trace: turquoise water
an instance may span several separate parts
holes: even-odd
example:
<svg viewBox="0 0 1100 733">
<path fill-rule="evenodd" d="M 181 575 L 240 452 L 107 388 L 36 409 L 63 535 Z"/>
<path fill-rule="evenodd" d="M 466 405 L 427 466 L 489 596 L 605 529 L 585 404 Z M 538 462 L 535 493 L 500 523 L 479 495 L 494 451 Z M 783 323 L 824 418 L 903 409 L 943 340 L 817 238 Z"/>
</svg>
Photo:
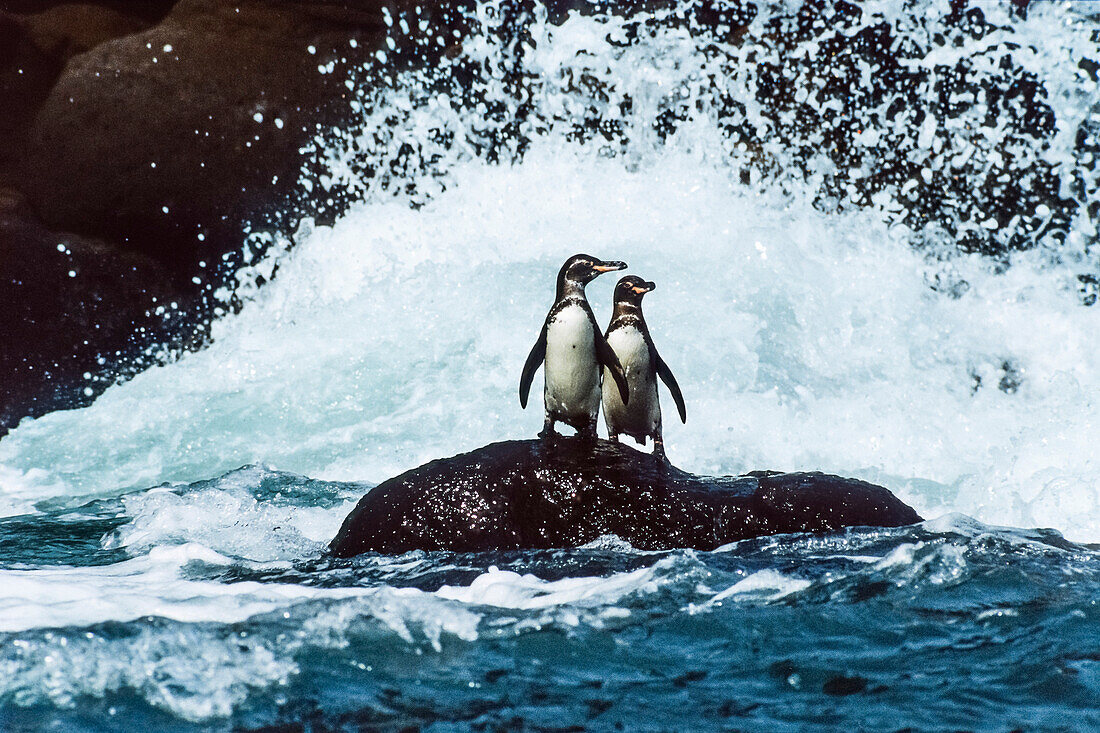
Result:
<svg viewBox="0 0 1100 733">
<path fill-rule="evenodd" d="M 480 6 L 463 47 L 438 74 L 326 68 L 349 77 L 352 119 L 304 152 L 302 202 L 340 211 L 333 225 L 253 234 L 247 245 L 259 254 L 236 278 L 243 309 L 212 324 L 213 345 L 110 388 L 89 407 L 24 421 L 0 443 L 0 727 L 17 730 L 228 729 L 612 729 L 1094 729 L 1100 679 L 1097 610 L 1100 484 L 1096 442 L 1100 387 L 1100 310 L 1089 305 L 1089 277 L 1097 274 L 1093 134 L 1100 97 L 1083 58 L 1100 58 L 1088 5 L 1034 3 L 1026 20 L 984 3 L 987 28 L 947 23 L 948 5 L 865 3 L 857 21 L 802 22 L 783 5 L 763 7 L 738 44 L 700 29 L 692 3 L 653 14 L 510 18 L 494 3 Z M 554 272 L 576 250 L 630 262 L 631 271 L 659 283 L 645 303 L 654 338 L 684 391 L 690 421 L 664 426 L 671 461 L 695 473 L 820 469 L 886 484 L 931 521 L 908 529 L 757 539 L 712 552 L 641 553 L 610 537 L 591 547 L 551 552 L 327 560 L 322 551 L 358 498 L 374 484 L 425 461 L 539 431 L 541 411 L 518 409 L 517 375 L 552 297 Z M 416 45 L 417 19 L 391 18 L 394 53 Z M 886 63 L 865 48 L 888 28 L 902 61 Z M 588 288 L 598 320 L 609 317 L 612 279 Z M 1043 169 L 1058 181 L 1053 190 L 1028 176 Z M 830 129 L 855 137 L 841 152 Z"/>
</svg>

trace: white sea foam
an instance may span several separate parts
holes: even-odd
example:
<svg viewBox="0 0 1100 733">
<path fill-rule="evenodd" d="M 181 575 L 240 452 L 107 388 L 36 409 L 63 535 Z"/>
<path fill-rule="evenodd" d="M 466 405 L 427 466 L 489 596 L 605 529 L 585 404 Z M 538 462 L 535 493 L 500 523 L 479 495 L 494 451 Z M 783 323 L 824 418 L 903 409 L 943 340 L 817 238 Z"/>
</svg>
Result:
<svg viewBox="0 0 1100 733">
<path fill-rule="evenodd" d="M 937 585 L 949 584 L 964 578 L 967 571 L 966 547 L 951 543 L 932 543 L 920 542 L 901 544 L 872 566 L 874 571 L 881 571 L 897 586 L 914 585 L 919 582 Z"/>
<path fill-rule="evenodd" d="M 469 585 L 446 585 L 431 593 L 412 588 L 395 588 L 384 585 L 327 588 L 275 582 L 196 580 L 194 571 L 234 565 L 231 559 L 207 547 L 194 543 L 156 546 L 147 554 L 107 566 L 30 568 L 0 570 L 0 632 L 15 632 L 38 628 L 84 628 L 107 621 L 124 622 L 151 616 L 186 623 L 215 622 L 228 625 L 311 601 L 330 601 L 325 612 L 308 614 L 309 622 L 339 632 L 354 618 L 365 617 L 381 620 L 408 642 L 414 640 L 408 628 L 431 626 L 430 639 L 437 649 L 439 634 L 444 631 L 469 640 L 476 638 L 479 616 L 472 610 L 480 607 L 519 612 L 568 609 L 564 615 L 541 616 L 539 623 L 598 623 L 601 618 L 618 618 L 629 614 L 620 606 L 628 596 L 652 594 L 670 583 L 683 582 L 685 571 L 699 566 L 690 553 L 664 557 L 651 566 L 608 576 L 575 577 L 549 581 L 494 568 L 474 578 Z M 285 563 L 250 563 L 275 569 Z"/>
<path fill-rule="evenodd" d="M 485 605 L 505 609 L 513 609 L 522 614 L 518 619 L 496 620 L 495 627 L 511 620 L 510 628 L 518 633 L 551 625 L 573 627 L 583 624 L 599 628 L 608 623 L 630 617 L 630 611 L 622 603 L 627 596 L 652 594 L 668 581 L 668 570 L 676 561 L 667 557 L 648 567 L 604 577 L 578 577 L 547 581 L 528 574 L 523 575 L 494 568 L 474 579 L 470 585 L 465 587 L 445 586 L 436 592 L 438 596 L 477 606 Z"/>
<path fill-rule="evenodd" d="M 910 246 L 914 232 L 889 224 L 900 204 L 887 196 L 865 211 L 828 214 L 814 208 L 816 173 L 805 192 L 778 193 L 765 180 L 742 186 L 730 161 L 743 159 L 714 121 L 702 115 L 660 142 L 648 121 L 669 88 L 700 95 L 709 75 L 736 74 L 718 66 L 690 35 L 673 27 L 623 49 L 610 42 L 624 31 L 622 21 L 574 17 L 560 27 L 537 25 L 526 62 L 542 82 L 538 106 L 547 123 L 521 161 L 506 165 L 485 164 L 458 136 L 450 148 L 431 135 L 433 130 L 469 131 L 485 121 L 441 95 L 422 99 L 404 87 L 379 93 L 381 102 L 410 114 L 383 147 L 414 139 L 441 162 L 419 184 L 434 192 L 421 209 L 374 192 L 330 228 L 303 225 L 290 252 L 281 244 L 258 269 L 279 275 L 237 314 L 213 324 L 214 346 L 110 389 L 90 407 L 27 420 L 0 442 L 0 510 L 14 513 L 49 495 L 112 495 L 129 488 L 208 478 L 246 463 L 263 463 L 317 477 L 379 481 L 426 460 L 538 430 L 539 409 L 518 410 L 516 377 L 551 298 L 553 274 L 564 257 L 579 250 L 620 259 L 660 286 L 645 304 L 656 342 L 684 388 L 691 422 L 666 424 L 671 458 L 686 469 L 708 472 L 818 468 L 885 482 L 927 515 L 957 510 L 997 524 L 1052 525 L 1074 539 L 1100 539 L 1100 482 L 1093 444 L 1100 412 L 1100 309 L 1078 306 L 1073 259 L 1087 228 L 1072 231 L 1064 265 L 1053 265 L 1045 252 L 1018 255 L 1007 269 L 964 255 L 931 263 Z M 1061 125 L 1046 149 L 1062 169 L 1077 164 L 1071 134 L 1092 103 L 1071 60 L 1089 49 L 1077 17 L 1037 8 L 1018 33 L 1049 28 L 1013 58 L 1044 76 Z M 585 72 L 612 86 L 613 100 L 632 99 L 628 153 L 614 158 L 598 141 L 585 145 L 567 139 L 576 76 Z M 329 149 L 324 187 L 365 185 L 349 161 L 371 141 L 344 130 Z M 589 287 L 597 315 L 606 320 L 612 277 Z M 729 76 L 730 93 L 754 115 L 744 78 Z M 495 53 L 489 35 L 466 44 L 471 58 Z M 928 286 L 938 275 L 962 284 L 953 297 Z M 768 142 L 767 155 L 786 165 L 782 144 Z M 874 4 L 865 22 L 895 10 Z M 1002 9 L 990 9 L 1000 25 L 1013 22 Z M 1016 35 L 987 39 L 999 49 Z"/>
<path fill-rule="evenodd" d="M 41 571 L 20 576 L 4 572 L 3 587 L 30 594 L 30 598 L 10 597 L 0 606 L 0 631 L 32 626 L 58 629 L 19 636 L 0 651 L 0 696 L 24 705 L 44 702 L 73 707 L 82 696 L 102 696 L 128 687 L 154 705 L 193 722 L 225 717 L 253 691 L 285 684 L 300 671 L 297 656 L 304 648 L 341 648 L 362 629 L 393 633 L 416 650 L 423 644 L 439 652 L 444 634 L 468 641 L 476 639 L 481 615 L 417 589 L 371 588 L 325 590 L 277 584 L 195 582 L 178 578 L 180 561 L 226 562 L 220 555 L 195 546 L 153 551 L 151 557 L 128 561 L 106 569 Z M 144 614 L 182 622 L 148 620 L 121 635 L 92 625 L 100 619 L 125 620 Z M 235 627 L 226 625 L 252 618 L 256 623 Z"/>
<path fill-rule="evenodd" d="M 310 614 L 302 625 L 301 637 L 304 643 L 314 646 L 341 648 L 346 647 L 359 626 L 379 622 L 410 645 L 416 645 L 423 638 L 435 652 L 441 651 L 443 634 L 447 634 L 465 641 L 473 641 L 478 638 L 482 615 L 448 599 L 414 589 L 379 587 L 371 593 L 354 599 L 331 604 Z"/>
<path fill-rule="evenodd" d="M 230 560 L 217 552 L 193 543 L 155 548 L 147 555 L 107 566 L 45 568 L 22 570 L 0 570 L 0 631 L 85 626 L 107 621 L 126 621 L 152 616 L 187 622 L 213 621 L 231 623 L 298 602 L 318 598 L 341 598 L 363 594 L 366 589 L 346 588 L 324 589 L 288 584 L 247 582 L 231 583 L 187 579 L 183 570 L 188 564 L 229 565 Z"/>
<path fill-rule="evenodd" d="M 550 299 L 552 276 L 562 258 L 579 249 L 622 259 L 661 286 L 645 306 L 658 344 L 685 390 L 692 421 L 666 425 L 672 459 L 687 469 L 706 472 L 817 468 L 883 481 L 928 515 L 957 510 L 1000 524 L 1055 526 L 1074 539 L 1100 538 L 1100 486 L 1093 448 L 1100 390 L 1100 310 L 1074 304 L 1072 271 L 1023 254 L 1001 274 L 977 258 L 953 258 L 950 276 L 969 285 L 958 299 L 930 290 L 927 280 L 941 272 L 908 246 L 908 231 L 887 226 L 876 211 L 823 215 L 804 197 L 731 183 L 718 131 L 699 120 L 662 147 L 635 146 L 646 155 L 617 160 L 551 135 L 538 139 L 522 162 L 506 168 L 454 155 L 445 191 L 417 211 L 395 200 L 375 199 L 354 208 L 332 228 L 303 226 L 293 252 L 279 256 L 279 276 L 238 314 L 214 324 L 214 346 L 107 391 L 93 406 L 25 422 L 0 444 L 3 511 L 18 512 L 47 495 L 114 494 L 125 488 L 206 478 L 245 463 L 265 462 L 312 476 L 379 481 L 428 459 L 538 430 L 538 409 L 520 412 L 514 395 L 516 376 Z M 531 63 L 551 78 L 584 45 L 603 43 L 603 30 L 578 17 L 543 39 Z M 689 72 L 661 65 L 643 49 L 612 66 L 626 88 L 669 84 Z M 689 38 L 674 35 L 664 41 L 691 64 L 702 64 Z M 597 314 L 606 319 L 610 279 L 589 287 Z M 456 117 L 436 104 L 420 125 Z"/>
<path fill-rule="evenodd" d="M 955 509 L 1000 524 L 1050 524 L 1077 538 L 1100 538 L 1100 489 L 1092 450 L 1100 376 L 1091 354 L 1100 353 L 1100 310 L 1075 306 L 1062 287 L 1063 274 L 1022 257 L 1002 275 L 988 272 L 980 262 L 957 261 L 972 287 L 956 300 L 928 289 L 924 260 L 870 213 L 825 216 L 808 205 L 736 186 L 690 154 L 668 151 L 643 171 L 628 171 L 618 162 L 549 144 L 512 169 L 471 163 L 455 173 L 456 186 L 417 212 L 392 204 L 360 205 L 331 229 L 316 228 L 283 261 L 280 276 L 237 316 L 217 324 L 213 347 L 109 390 L 93 406 L 25 422 L 0 444 L 0 461 L 23 476 L 4 496 L 12 503 L 65 492 L 107 494 L 135 485 L 206 478 L 244 463 L 264 463 L 317 477 L 378 481 L 427 460 L 495 440 L 537 433 L 539 410 L 520 411 L 514 395 L 516 377 L 552 294 L 552 276 L 560 259 L 575 249 L 627 260 L 634 271 L 659 282 L 646 307 L 654 337 L 685 391 L 691 420 L 665 426 L 673 462 L 698 472 L 736 472 L 757 468 L 826 470 L 884 481 L 927 514 Z M 606 319 L 610 280 L 589 286 L 597 315 Z M 1023 376 L 1014 394 L 996 388 L 1006 360 Z"/>
<path fill-rule="evenodd" d="M 179 494 L 165 488 L 125 496 L 122 501 L 130 521 L 116 530 L 106 541 L 107 548 L 124 547 L 131 553 L 147 552 L 159 546 L 194 542 L 231 556 L 254 561 L 292 560 L 321 554 L 358 498 L 330 508 L 275 504 L 269 501 L 259 501 L 247 493 L 211 488 Z"/>
<path fill-rule="evenodd" d="M 770 601 L 779 599 L 809 587 L 811 582 L 804 579 L 790 577 L 776 571 L 768 569 L 755 572 L 715 595 L 710 599 L 709 603 L 714 604 L 729 598 L 762 598 Z"/>
<path fill-rule="evenodd" d="M 186 720 L 201 721 L 229 715 L 252 691 L 284 683 L 299 670 L 297 664 L 266 641 L 239 633 L 196 626 L 178 626 L 167 628 L 145 627 L 128 636 L 114 638 L 91 632 L 78 634 L 46 633 L 36 639 L 17 639 L 0 654 L 0 695 L 24 706 L 46 703 L 62 707 L 74 707 L 81 698 L 98 697 L 129 688 L 156 707 L 169 711 Z"/>
<path fill-rule="evenodd" d="M 51 485 L 51 479 L 44 470 L 39 468 L 19 469 L 0 464 L 0 517 L 31 513 L 35 511 L 34 502 L 38 497 L 62 495 L 68 492 L 68 488 L 62 484 Z"/>
<path fill-rule="evenodd" d="M 148 555 L 106 567 L 0 572 L 5 594 L 0 604 L 0 632 L 39 630 L 17 638 L 0 653 L 0 695 L 25 705 L 43 702 L 72 707 L 80 696 L 101 696 L 128 687 L 156 706 L 192 721 L 225 717 L 253 691 L 286 683 L 299 672 L 298 655 L 309 648 L 346 648 L 355 640 L 371 642 L 379 631 L 394 634 L 418 654 L 420 649 L 441 651 L 444 636 L 472 643 L 487 631 L 493 635 L 521 633 L 551 625 L 567 629 L 582 624 L 598 628 L 630 616 L 623 602 L 636 594 L 649 594 L 675 579 L 680 561 L 669 557 L 648 568 L 602 577 L 582 577 L 549 581 L 494 569 L 473 579 L 469 586 L 445 586 L 435 593 L 384 586 L 325 589 L 273 583 L 196 581 L 185 578 L 186 564 L 228 565 L 228 558 L 196 544 L 156 548 Z M 157 622 L 148 618 L 131 634 L 115 635 L 94 627 L 103 620 L 124 621 L 146 617 L 169 620 Z"/>
</svg>

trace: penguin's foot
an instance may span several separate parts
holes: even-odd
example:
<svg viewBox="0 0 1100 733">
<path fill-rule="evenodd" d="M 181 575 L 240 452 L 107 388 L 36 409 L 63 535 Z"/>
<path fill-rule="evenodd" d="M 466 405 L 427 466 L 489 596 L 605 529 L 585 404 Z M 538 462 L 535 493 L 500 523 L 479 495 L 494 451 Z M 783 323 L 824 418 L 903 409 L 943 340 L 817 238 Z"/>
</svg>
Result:
<svg viewBox="0 0 1100 733">
<path fill-rule="evenodd" d="M 670 463 L 664 450 L 663 440 L 655 439 L 654 444 L 653 456 L 663 463 L 668 464 Z"/>
</svg>

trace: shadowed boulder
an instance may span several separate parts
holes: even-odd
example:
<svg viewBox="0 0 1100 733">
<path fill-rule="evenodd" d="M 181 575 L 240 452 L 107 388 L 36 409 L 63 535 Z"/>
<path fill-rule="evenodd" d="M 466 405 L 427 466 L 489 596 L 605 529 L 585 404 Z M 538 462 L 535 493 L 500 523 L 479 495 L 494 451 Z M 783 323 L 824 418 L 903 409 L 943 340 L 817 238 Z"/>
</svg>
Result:
<svg viewBox="0 0 1100 733">
<path fill-rule="evenodd" d="M 380 68 L 374 52 L 388 48 L 384 8 L 426 17 L 440 28 L 458 30 L 447 11 L 455 3 L 419 3 L 408 0 L 162 0 L 59 3 L 48 0 L 17 0 L 0 4 L 0 261 L 0 285 L 0 437 L 24 416 L 85 404 L 115 379 L 158 360 L 145 357 L 144 348 L 158 344 L 181 350 L 203 344 L 203 322 L 223 312 L 224 303 L 210 297 L 245 256 L 241 245 L 247 232 L 267 225 L 293 232 L 300 213 L 296 203 L 303 158 L 299 151 L 330 125 L 346 123 L 350 114 L 348 75 L 365 64 Z M 301 205 L 307 214 L 333 213 L 320 195 Z M 57 244 L 92 243 L 69 247 L 79 266 L 57 256 Z M 167 326 L 149 314 L 170 303 L 173 322 Z M 431 63 L 431 53 L 400 59 L 400 64 Z"/>
<path fill-rule="evenodd" d="M 22 417 L 73 406 L 75 401 L 70 395 L 103 391 L 114 379 L 100 377 L 101 366 L 123 353 L 135 353 L 152 346 L 158 338 L 177 338 L 177 344 L 201 337 L 201 332 L 163 308 L 182 295 L 164 266 L 155 259 L 111 246 L 101 240 L 45 228 L 18 193 L 0 187 L 0 437 Z"/>
<path fill-rule="evenodd" d="M 695 548 L 706 551 L 730 542 L 767 534 L 828 531 L 851 526 L 900 526 L 922 521 L 917 513 L 884 488 L 861 481 L 818 473 L 758 473 L 735 477 L 700 477 L 663 464 L 648 454 L 600 439 L 594 447 L 573 438 L 560 438 L 550 443 L 534 440 L 495 443 L 469 453 L 432 462 L 384 482 L 365 495 L 345 520 L 329 549 L 337 557 L 350 557 L 365 552 L 400 553 L 412 550 L 478 551 L 579 546 L 605 535 L 616 535 L 639 549 Z"/>
</svg>

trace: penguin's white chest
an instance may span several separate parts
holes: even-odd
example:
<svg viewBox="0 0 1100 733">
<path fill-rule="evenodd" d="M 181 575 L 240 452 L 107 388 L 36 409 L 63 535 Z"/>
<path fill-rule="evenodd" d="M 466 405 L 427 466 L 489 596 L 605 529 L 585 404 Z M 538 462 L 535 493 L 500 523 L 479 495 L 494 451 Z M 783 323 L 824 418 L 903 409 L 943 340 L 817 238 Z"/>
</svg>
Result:
<svg viewBox="0 0 1100 733">
<path fill-rule="evenodd" d="M 651 354 L 643 333 L 634 325 L 626 325 L 610 331 L 608 335 L 608 344 L 615 353 L 624 370 L 630 393 L 629 405 L 624 405 L 610 375 L 606 373 L 603 388 L 604 417 L 610 433 L 625 433 L 636 437 L 654 435 L 660 420 L 660 409 L 656 388 L 655 371 L 651 363 Z"/>
<path fill-rule="evenodd" d="M 618 358 L 631 385 L 642 375 L 648 374 L 650 358 L 649 349 L 641 331 L 632 325 L 612 330 L 608 335 L 608 342 Z"/>
<path fill-rule="evenodd" d="M 599 409 L 600 389 L 600 377 L 595 348 L 595 334 L 591 319 L 580 305 L 565 307 L 556 314 L 548 326 L 545 362 L 545 396 L 547 405 L 553 412 L 578 418 L 593 417 Z"/>
</svg>

